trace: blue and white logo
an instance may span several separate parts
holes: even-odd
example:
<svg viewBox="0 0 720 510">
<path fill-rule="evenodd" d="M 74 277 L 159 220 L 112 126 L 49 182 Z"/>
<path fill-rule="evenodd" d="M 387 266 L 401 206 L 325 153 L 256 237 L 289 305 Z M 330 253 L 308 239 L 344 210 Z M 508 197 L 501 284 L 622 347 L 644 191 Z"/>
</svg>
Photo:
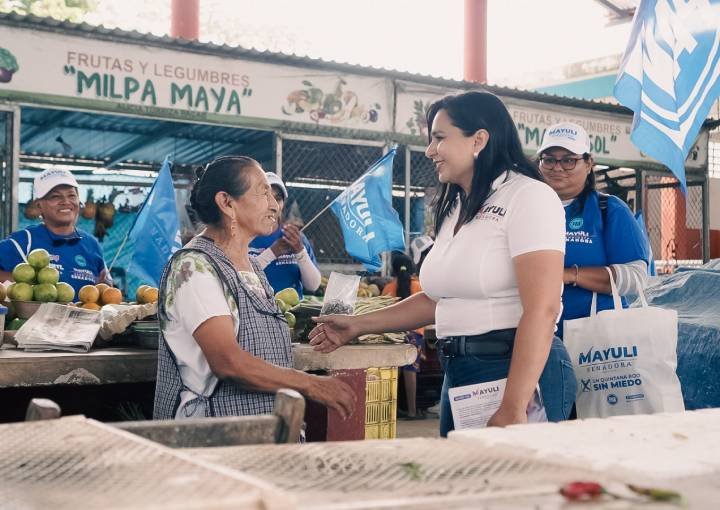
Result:
<svg viewBox="0 0 720 510">
<path fill-rule="evenodd" d="M 574 217 L 576 218 L 572 218 L 569 222 L 569 228 L 572 230 L 577 230 L 581 229 L 584 223 L 582 217 Z"/>
<path fill-rule="evenodd" d="M 614 394 L 610 394 L 607 396 L 607 400 L 608 404 L 612 405 L 616 405 L 618 401 L 618 397 Z"/>
<path fill-rule="evenodd" d="M 80 254 L 79 254 L 74 257 L 74 261 L 76 265 L 83 268 L 87 266 L 87 262 L 84 256 Z"/>
<path fill-rule="evenodd" d="M 631 139 L 640 150 L 668 166 L 686 191 L 684 162 L 714 101 L 720 94 L 720 0 L 643 0 L 635 13 L 631 35 L 614 89 L 614 94 L 621 104 L 635 111 Z"/>
</svg>

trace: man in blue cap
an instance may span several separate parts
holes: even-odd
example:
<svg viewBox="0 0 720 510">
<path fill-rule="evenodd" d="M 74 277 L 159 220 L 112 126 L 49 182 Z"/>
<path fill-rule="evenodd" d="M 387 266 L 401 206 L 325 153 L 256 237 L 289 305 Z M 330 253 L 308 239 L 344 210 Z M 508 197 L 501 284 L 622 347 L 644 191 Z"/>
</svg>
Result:
<svg viewBox="0 0 720 510">
<path fill-rule="evenodd" d="M 43 223 L 14 232 L 6 239 L 0 242 L 0 282 L 12 279 L 12 271 L 16 265 L 27 260 L 27 255 L 34 249 L 43 248 L 50 254 L 50 264 L 60 272 L 60 280 L 71 285 L 77 293 L 82 286 L 102 282 L 111 283 L 108 271 L 103 258 L 102 248 L 96 238 L 76 227 L 80 208 L 77 181 L 70 171 L 57 168 L 48 168 L 34 179 L 33 193 L 42 215 Z"/>
</svg>

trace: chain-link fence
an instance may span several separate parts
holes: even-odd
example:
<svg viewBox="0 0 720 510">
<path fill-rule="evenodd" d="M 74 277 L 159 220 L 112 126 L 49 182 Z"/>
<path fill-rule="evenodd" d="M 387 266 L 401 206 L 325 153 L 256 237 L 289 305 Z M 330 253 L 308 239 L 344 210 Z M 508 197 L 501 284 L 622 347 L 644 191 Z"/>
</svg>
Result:
<svg viewBox="0 0 720 510">
<path fill-rule="evenodd" d="M 334 200 L 345 188 L 364 173 L 370 165 L 383 155 L 383 146 L 379 143 L 370 145 L 361 145 L 356 142 L 341 140 L 329 140 L 301 138 L 296 139 L 288 137 L 282 139 L 281 145 L 282 149 L 281 163 L 282 177 L 288 188 L 289 198 L 285 208 L 285 213 L 291 221 L 297 219 L 306 224 Z M 319 216 L 304 231 L 312 245 L 319 263 L 328 264 L 351 264 L 355 262 L 345 251 L 342 233 L 338 221 L 332 213 L 328 211 Z"/>
<path fill-rule="evenodd" d="M 708 145 L 709 155 L 709 176 L 712 178 L 720 178 L 720 131 L 716 131 L 714 135 L 718 138 L 719 141 L 710 141 Z"/>
<path fill-rule="evenodd" d="M 646 224 L 653 254 L 659 272 L 671 272 L 679 265 L 690 265 L 702 263 L 703 257 L 703 183 L 689 181 L 687 197 L 684 197 L 677 181 L 671 177 L 654 174 L 644 174 L 643 179 L 643 201 Z"/>
<path fill-rule="evenodd" d="M 298 219 L 306 224 L 326 207 L 351 183 L 363 174 L 384 153 L 384 145 L 380 142 L 370 142 L 302 137 L 285 135 L 279 145 L 281 149 L 280 166 L 283 179 L 288 187 L 289 198 L 284 211 L 289 220 Z M 393 168 L 393 205 L 406 229 L 408 240 L 431 231 L 431 222 L 427 213 L 436 183 L 436 174 L 431 162 L 425 156 L 422 148 L 400 146 L 397 151 Z M 332 213 L 326 212 L 319 216 L 306 228 L 305 233 L 310 240 L 320 264 L 353 264 L 357 263 L 345 251 L 343 237 L 337 220 Z M 409 171 L 409 179 L 406 183 L 406 175 Z"/>
</svg>

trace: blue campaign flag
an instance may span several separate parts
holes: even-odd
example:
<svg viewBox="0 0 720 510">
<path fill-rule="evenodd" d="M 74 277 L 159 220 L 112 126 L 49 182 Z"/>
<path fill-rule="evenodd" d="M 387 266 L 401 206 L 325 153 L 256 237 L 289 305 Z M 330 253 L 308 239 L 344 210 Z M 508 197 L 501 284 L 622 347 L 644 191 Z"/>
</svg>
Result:
<svg viewBox="0 0 720 510">
<path fill-rule="evenodd" d="M 169 160 L 167 156 L 147 198 L 138 214 L 129 234 L 129 239 L 134 242 L 134 252 L 127 269 L 128 273 L 133 274 L 144 283 L 158 286 L 164 266 L 174 251 L 180 248 L 180 225 L 176 208 L 175 195 L 170 169 Z"/>
<path fill-rule="evenodd" d="M 331 205 L 331 209 L 338 219 L 343 233 L 346 252 L 363 263 L 368 271 L 377 271 L 383 266 L 380 257 L 381 252 L 405 249 L 404 230 L 397 212 L 392 206 L 392 167 L 396 150 L 394 148 L 370 167 L 367 172 L 354 182 L 337 197 Z"/>
<path fill-rule="evenodd" d="M 635 14 L 630 38 L 614 89 L 614 94 L 621 104 L 634 111 L 631 139 L 640 150 L 666 165 L 680 181 L 683 191 L 687 193 L 684 162 L 714 101 L 720 94 L 720 0 L 642 0 Z"/>
</svg>

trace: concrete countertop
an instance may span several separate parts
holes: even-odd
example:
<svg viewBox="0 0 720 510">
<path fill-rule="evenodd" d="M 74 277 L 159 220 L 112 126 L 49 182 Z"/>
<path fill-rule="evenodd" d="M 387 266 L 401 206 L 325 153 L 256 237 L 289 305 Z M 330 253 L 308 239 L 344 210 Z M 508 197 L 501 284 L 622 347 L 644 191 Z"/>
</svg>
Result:
<svg viewBox="0 0 720 510">
<path fill-rule="evenodd" d="M 56 352 L 27 352 L 20 350 L 0 350 L 0 388 L 43 386 L 63 384 L 74 385 L 90 385 L 145 382 L 155 381 L 157 366 L 157 350 L 126 347 L 93 349 L 86 353 Z M 315 351 L 308 344 L 293 344 L 294 367 L 301 371 L 320 370 L 362 369 L 373 367 L 385 367 L 402 366 L 413 362 L 416 355 L 415 347 L 407 344 L 388 345 L 390 344 L 344 346 L 329 354 L 323 354 Z"/>
</svg>

